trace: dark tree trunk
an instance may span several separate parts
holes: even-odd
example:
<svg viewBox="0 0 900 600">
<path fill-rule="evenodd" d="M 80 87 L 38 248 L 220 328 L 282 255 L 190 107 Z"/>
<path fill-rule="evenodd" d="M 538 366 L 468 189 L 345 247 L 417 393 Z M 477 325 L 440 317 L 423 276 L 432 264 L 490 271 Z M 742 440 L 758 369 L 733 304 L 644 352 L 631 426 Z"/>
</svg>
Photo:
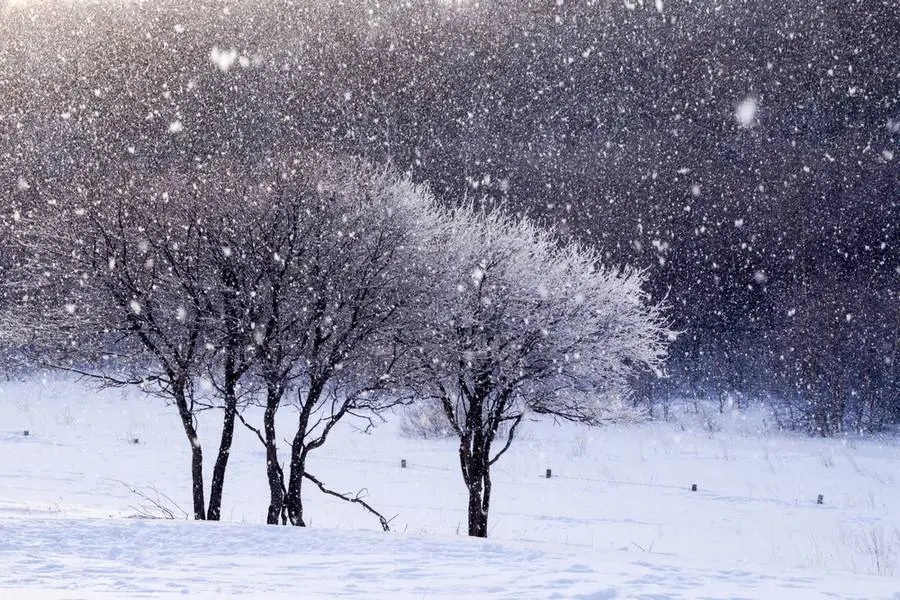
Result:
<svg viewBox="0 0 900 600">
<path fill-rule="evenodd" d="M 188 406 L 185 388 L 187 382 L 175 381 L 173 385 L 173 394 L 186 435 L 191 446 L 192 456 L 192 465 L 191 469 L 192 481 L 193 516 L 194 520 L 204 520 L 206 515 L 204 492 L 202 448 L 193 421 L 193 415 Z"/>
<path fill-rule="evenodd" d="M 207 520 L 218 521 L 221 517 L 221 507 L 224 487 L 225 475 L 233 441 L 236 413 L 236 399 L 232 391 L 226 398 L 222 433 L 218 452 L 213 472 Z"/>
<path fill-rule="evenodd" d="M 487 528 L 488 514 L 484 507 L 480 481 L 477 487 L 469 487 L 468 526 L 468 536 L 487 538 Z"/>
<path fill-rule="evenodd" d="M 301 495 L 303 478 L 305 471 L 306 450 L 302 443 L 303 435 L 299 430 L 292 446 L 290 467 L 289 482 L 286 499 L 286 503 L 289 521 L 291 525 L 295 526 L 306 527 L 305 523 L 303 519 L 303 507 Z"/>
<path fill-rule="evenodd" d="M 475 537 L 488 537 L 488 517 L 491 487 L 489 474 L 490 464 L 490 448 L 494 433 L 485 423 L 482 413 L 482 408 L 486 395 L 476 393 L 471 400 L 467 416 L 466 428 L 469 433 L 460 440 L 460 457 L 463 476 L 469 493 L 468 510 L 468 535 Z"/>
<path fill-rule="evenodd" d="M 487 456 L 483 450 L 470 452 L 467 468 L 469 480 L 467 484 L 469 494 L 468 511 L 468 535 L 475 537 L 488 537 L 488 517 L 490 505 L 491 484 Z"/>
<path fill-rule="evenodd" d="M 283 471 L 278 461 L 277 442 L 275 427 L 275 417 L 280 400 L 280 394 L 270 391 L 268 395 L 267 406 L 264 416 L 264 429 L 266 452 L 266 465 L 267 477 L 270 490 L 270 503 L 267 516 L 267 524 L 276 525 L 280 522 L 286 525 L 287 519 L 285 511 L 285 488 Z"/>
<path fill-rule="evenodd" d="M 304 527 L 306 526 L 303 518 L 303 508 L 301 494 L 303 481 L 305 473 L 305 464 L 310 449 L 305 442 L 312 412 L 322 392 L 324 385 L 320 380 L 312 383 L 306 394 L 305 401 L 301 402 L 302 408 L 298 421 L 297 431 L 292 441 L 289 480 L 285 501 L 290 525 Z M 298 397 L 303 393 L 298 390 Z"/>
<path fill-rule="evenodd" d="M 234 430 L 237 411 L 237 387 L 244 370 L 240 361 L 242 353 L 243 337 L 241 333 L 241 313 L 237 306 L 237 277 L 229 264 L 222 268 L 221 277 L 223 285 L 223 316 L 228 334 L 224 344 L 223 365 L 223 385 L 221 389 L 225 407 L 222 432 L 212 478 L 207 519 L 216 521 L 220 520 L 226 470 L 234 437 Z"/>
<path fill-rule="evenodd" d="M 205 503 L 204 492 L 203 469 L 203 460 L 202 449 L 198 439 L 195 433 L 191 440 L 192 448 L 192 466 L 191 470 L 192 478 L 192 492 L 194 520 L 204 520 L 205 516 Z"/>
</svg>

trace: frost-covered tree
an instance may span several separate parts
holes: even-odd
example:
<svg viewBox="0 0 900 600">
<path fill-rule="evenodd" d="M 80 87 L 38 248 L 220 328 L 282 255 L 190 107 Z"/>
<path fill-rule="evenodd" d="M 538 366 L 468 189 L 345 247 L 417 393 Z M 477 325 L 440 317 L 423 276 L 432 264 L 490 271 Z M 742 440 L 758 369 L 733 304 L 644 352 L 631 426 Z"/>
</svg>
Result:
<svg viewBox="0 0 900 600">
<path fill-rule="evenodd" d="M 527 221 L 463 208 L 452 212 L 446 224 L 443 260 L 439 264 L 442 292 L 435 295 L 418 337 L 425 365 L 413 384 L 422 397 L 437 399 L 459 442 L 460 467 L 468 493 L 468 534 L 487 537 L 491 490 L 491 468 L 511 446 L 524 416 L 531 412 L 594 425 L 623 416 L 628 377 L 643 369 L 659 370 L 664 358 L 669 331 L 660 306 L 649 302 L 641 287 L 644 278 L 639 270 L 603 268 L 596 251 L 561 241 Z"/>
<path fill-rule="evenodd" d="M 305 479 L 323 491 L 338 496 L 306 468 L 309 454 L 325 444 L 334 426 L 347 416 L 366 418 L 397 403 L 410 347 L 402 342 L 399 334 L 423 303 L 431 276 L 420 251 L 430 242 L 437 214 L 430 194 L 387 169 L 377 168 L 352 158 L 314 163 L 305 161 L 283 164 L 280 178 L 272 182 L 271 217 L 252 225 L 261 241 L 255 249 L 253 273 L 262 274 L 257 290 L 260 312 L 253 335 L 260 354 L 253 371 L 266 393 L 263 429 L 254 428 L 267 450 L 267 474 L 270 490 L 269 524 L 285 518 L 293 525 L 305 525 L 301 492 Z M 297 410 L 290 444 L 287 482 L 280 464 L 275 429 L 276 412 L 284 402 Z M 360 498 L 341 496 L 374 511 Z"/>
<path fill-rule="evenodd" d="M 429 193 L 392 171 L 357 160 L 285 155 L 276 159 L 264 158 L 250 165 L 219 157 L 188 169 L 168 169 L 154 173 L 128 162 L 99 171 L 84 169 L 65 185 L 45 185 L 37 193 L 46 200 L 27 214 L 28 223 L 16 241 L 31 252 L 26 270 L 36 282 L 33 294 L 16 309 L 36 332 L 45 361 L 117 385 L 134 384 L 167 398 L 176 406 L 191 447 L 194 518 L 218 520 L 235 425 L 243 402 L 255 395 L 264 397 L 263 428 L 254 428 L 266 448 L 266 466 L 271 496 L 268 521 L 304 525 L 301 491 L 305 479 L 323 491 L 359 503 L 377 514 L 362 498 L 336 494 L 306 468 L 308 455 L 325 443 L 334 426 L 348 415 L 366 419 L 399 401 L 409 347 L 399 336 L 411 314 L 420 311 L 433 278 L 423 248 L 431 243 L 439 214 Z M 213 470 L 208 507 L 205 503 L 202 447 L 197 429 L 198 410 L 223 408 L 222 434 Z M 286 479 L 278 458 L 275 418 L 283 403 L 295 407 L 298 418 L 289 447 L 289 473 Z"/>
</svg>

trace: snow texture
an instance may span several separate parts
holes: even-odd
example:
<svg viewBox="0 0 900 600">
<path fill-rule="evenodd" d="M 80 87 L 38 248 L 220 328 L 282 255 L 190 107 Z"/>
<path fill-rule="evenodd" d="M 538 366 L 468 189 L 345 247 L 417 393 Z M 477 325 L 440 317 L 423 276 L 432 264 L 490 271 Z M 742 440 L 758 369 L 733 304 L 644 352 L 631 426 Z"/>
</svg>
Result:
<svg viewBox="0 0 900 600">
<path fill-rule="evenodd" d="M 598 430 L 531 421 L 495 473 L 494 519 L 489 540 L 469 539 L 456 533 L 465 528 L 465 494 L 452 441 L 400 437 L 395 418 L 366 435 L 345 424 L 311 464 L 315 473 L 338 490 L 368 489 L 367 500 L 392 518 L 392 533 L 380 533 L 377 521 L 359 509 L 308 491 L 309 529 L 263 526 L 267 494 L 262 447 L 247 431 L 238 431 L 226 487 L 222 524 L 128 518 L 152 511 L 130 489 L 156 490 L 189 507 L 189 448 L 174 411 L 158 400 L 120 391 L 98 392 L 63 380 L 0 386 L 0 599 L 232 597 L 548 598 L 555 597 L 688 599 L 699 598 L 818 598 L 899 599 L 900 502 L 897 492 L 897 440 L 824 440 L 770 432 L 766 415 L 753 411 L 720 413 L 702 405 L 694 412 L 675 411 L 677 421 Z M 210 450 L 217 436 L 214 418 L 200 419 L 200 438 Z"/>
</svg>

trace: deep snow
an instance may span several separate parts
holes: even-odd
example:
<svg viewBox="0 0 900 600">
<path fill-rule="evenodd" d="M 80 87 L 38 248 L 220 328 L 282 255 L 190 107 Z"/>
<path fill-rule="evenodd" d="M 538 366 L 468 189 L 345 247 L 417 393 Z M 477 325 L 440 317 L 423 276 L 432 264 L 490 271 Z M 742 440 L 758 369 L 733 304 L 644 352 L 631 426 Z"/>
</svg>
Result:
<svg viewBox="0 0 900 600">
<path fill-rule="evenodd" d="M 407 439 L 399 435 L 396 417 L 367 434 L 347 423 L 311 461 L 312 471 L 332 487 L 345 492 L 366 487 L 368 501 L 391 519 L 392 533 L 381 533 L 376 519 L 360 509 L 306 490 L 308 530 L 263 526 L 267 494 L 262 446 L 247 430 L 239 430 L 226 483 L 223 511 L 227 524 L 151 521 L 130 517 L 153 510 L 130 490 L 166 494 L 182 507 L 189 506 L 189 450 L 173 408 L 131 391 L 102 391 L 63 380 L 0 385 L 0 598 L 47 598 L 168 597 L 189 592 L 192 597 L 386 597 L 805 598 L 900 598 L 900 459 L 896 440 L 815 439 L 773 432 L 762 413 L 683 409 L 675 422 L 593 430 L 544 421 L 528 423 L 514 449 L 495 466 L 490 540 L 471 540 L 458 533 L 465 530 L 465 497 L 452 440 Z M 209 473 L 215 452 L 217 413 L 203 416 L 201 432 Z M 281 417 L 283 437 L 288 437 L 291 413 L 287 407 Z"/>
</svg>

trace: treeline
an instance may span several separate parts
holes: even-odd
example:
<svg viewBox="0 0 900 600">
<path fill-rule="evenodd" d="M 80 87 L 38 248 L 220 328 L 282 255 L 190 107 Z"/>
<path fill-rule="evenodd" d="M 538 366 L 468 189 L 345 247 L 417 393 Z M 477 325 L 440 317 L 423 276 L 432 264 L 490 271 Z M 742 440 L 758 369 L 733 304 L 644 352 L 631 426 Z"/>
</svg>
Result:
<svg viewBox="0 0 900 600">
<path fill-rule="evenodd" d="M 243 165 L 274 149 L 324 149 L 392 161 L 451 205 L 465 197 L 553 223 L 565 234 L 599 249 L 608 263 L 646 267 L 652 297 L 670 301 L 676 328 L 685 332 L 674 344 L 667 381 L 645 381 L 643 402 L 651 407 L 683 394 L 771 399 L 788 425 L 827 435 L 846 430 L 873 431 L 900 420 L 900 379 L 896 359 L 900 337 L 900 168 L 900 99 L 897 95 L 895 39 L 900 36 L 900 16 L 892 0 L 837 2 L 809 6 L 788 2 L 539 2 L 364 2 L 352 5 L 281 2 L 170 2 L 140 3 L 45 3 L 0 9 L 0 93 L 6 102 L 0 123 L 5 191 L 45 181 L 67 181 L 80 166 L 127 163 L 153 173 L 190 163 L 198 168 L 219 155 Z"/>
</svg>

